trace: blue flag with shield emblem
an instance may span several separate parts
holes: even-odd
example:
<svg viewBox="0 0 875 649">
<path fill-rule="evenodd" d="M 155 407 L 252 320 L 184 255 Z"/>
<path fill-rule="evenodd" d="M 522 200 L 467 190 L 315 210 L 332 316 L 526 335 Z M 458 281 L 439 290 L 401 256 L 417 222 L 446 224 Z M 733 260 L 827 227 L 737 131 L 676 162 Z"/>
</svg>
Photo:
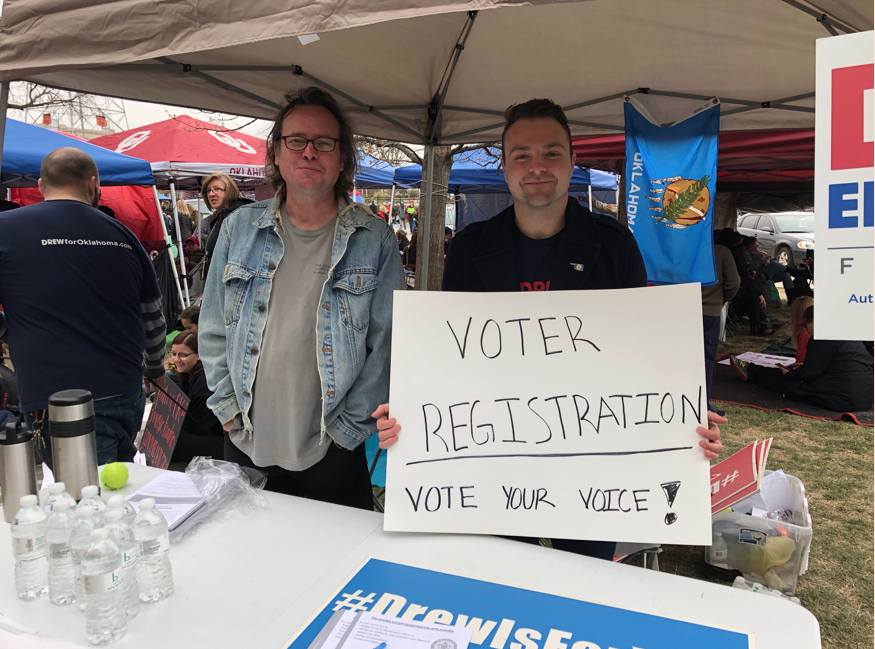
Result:
<svg viewBox="0 0 875 649">
<path fill-rule="evenodd" d="M 646 266 L 648 282 L 659 285 L 698 282 L 704 285 L 711 285 L 717 282 L 713 245 L 713 213 L 716 189 L 719 124 L 719 104 L 702 111 L 690 118 L 669 127 L 662 127 L 651 122 L 628 101 L 624 104 L 626 155 L 626 207 L 629 226 L 637 241 Z"/>
</svg>

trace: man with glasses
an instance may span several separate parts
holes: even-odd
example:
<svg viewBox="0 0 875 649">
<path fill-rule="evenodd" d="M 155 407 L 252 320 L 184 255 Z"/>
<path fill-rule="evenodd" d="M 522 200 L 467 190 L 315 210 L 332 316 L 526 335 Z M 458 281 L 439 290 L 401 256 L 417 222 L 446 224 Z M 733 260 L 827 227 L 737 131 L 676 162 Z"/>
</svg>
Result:
<svg viewBox="0 0 875 649">
<path fill-rule="evenodd" d="M 364 509 L 372 509 L 372 496 L 363 443 L 374 430 L 370 412 L 388 397 L 392 291 L 404 289 L 403 273 L 392 228 L 349 199 L 356 167 L 351 125 L 333 98 L 319 88 L 306 88 L 286 96 L 267 141 L 266 176 L 277 191 L 276 198 L 241 207 L 228 217 L 219 233 L 199 320 L 199 345 L 209 387 L 214 393 L 207 403 L 227 430 L 224 459 L 268 470 L 267 489 Z"/>
</svg>

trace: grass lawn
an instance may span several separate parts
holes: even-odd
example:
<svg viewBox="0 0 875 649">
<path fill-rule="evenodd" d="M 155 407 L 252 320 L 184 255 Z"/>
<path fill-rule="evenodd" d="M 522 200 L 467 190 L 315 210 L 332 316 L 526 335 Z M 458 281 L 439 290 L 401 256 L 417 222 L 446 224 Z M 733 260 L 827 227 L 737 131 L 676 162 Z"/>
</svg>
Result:
<svg viewBox="0 0 875 649">
<path fill-rule="evenodd" d="M 808 572 L 800 578 L 797 593 L 803 604 L 820 621 L 823 648 L 860 649 L 873 647 L 873 452 L 873 429 L 845 422 L 831 422 L 725 404 L 729 423 L 721 427 L 726 457 L 753 441 L 773 437 L 767 468 L 780 469 L 799 478 L 805 486 L 813 524 L 813 535 Z M 665 545 L 659 570 L 705 580 L 701 548 Z M 785 326 L 770 337 L 751 337 L 739 328 L 734 332 L 736 337 L 720 347 L 720 353 L 764 350 L 769 344 L 784 341 L 790 334 L 790 326 Z M 774 311 L 777 320 L 789 322 L 789 308 Z"/>
</svg>

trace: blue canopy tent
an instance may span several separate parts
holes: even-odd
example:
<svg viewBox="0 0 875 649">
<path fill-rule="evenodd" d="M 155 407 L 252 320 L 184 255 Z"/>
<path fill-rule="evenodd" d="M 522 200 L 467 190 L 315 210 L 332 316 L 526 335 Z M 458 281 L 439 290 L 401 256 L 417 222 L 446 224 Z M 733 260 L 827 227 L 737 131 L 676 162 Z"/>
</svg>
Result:
<svg viewBox="0 0 875 649">
<path fill-rule="evenodd" d="M 155 185 L 150 163 L 142 160 L 114 152 L 75 138 L 48 129 L 7 118 L 5 136 L 3 143 L 2 166 L 0 173 L 0 182 L 5 187 L 35 187 L 40 174 L 40 166 L 44 157 L 50 152 L 63 147 L 72 147 L 84 151 L 95 161 L 100 175 L 101 185 Z"/>
<path fill-rule="evenodd" d="M 394 182 L 394 169 L 391 165 L 366 154 L 358 153 L 358 172 L 355 177 L 355 184 L 357 189 L 386 189 L 391 188 Z"/>
<path fill-rule="evenodd" d="M 473 161 L 454 162 L 450 174 L 448 192 L 456 195 L 456 231 L 460 230 L 471 223 L 488 219 L 513 203 L 500 164 L 494 160 L 484 165 Z M 568 192 L 585 205 L 591 188 L 593 198 L 606 203 L 616 202 L 617 180 L 615 175 L 602 171 L 575 167 Z M 411 165 L 396 169 L 394 178 L 397 184 L 412 187 L 420 187 L 422 180 L 422 165 Z"/>
</svg>

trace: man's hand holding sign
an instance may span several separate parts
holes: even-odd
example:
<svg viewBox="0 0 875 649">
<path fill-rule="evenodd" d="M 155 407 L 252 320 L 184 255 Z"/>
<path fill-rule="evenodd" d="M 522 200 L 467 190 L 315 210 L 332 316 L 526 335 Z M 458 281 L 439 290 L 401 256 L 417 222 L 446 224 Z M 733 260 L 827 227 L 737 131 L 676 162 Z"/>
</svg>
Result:
<svg viewBox="0 0 875 649">
<path fill-rule="evenodd" d="M 390 390 L 393 418 L 407 427 L 403 436 L 384 410 L 376 412 L 382 441 L 398 440 L 388 458 L 386 530 L 501 534 L 617 541 L 707 544 L 710 540 L 708 460 L 720 450 L 718 429 L 698 428 L 707 418 L 700 331 L 678 331 L 677 322 L 700 323 L 700 294 L 697 284 L 625 290 L 526 294 L 396 293 L 394 312 L 393 363 L 418 362 L 420 379 L 411 385 L 394 378 Z"/>
</svg>

